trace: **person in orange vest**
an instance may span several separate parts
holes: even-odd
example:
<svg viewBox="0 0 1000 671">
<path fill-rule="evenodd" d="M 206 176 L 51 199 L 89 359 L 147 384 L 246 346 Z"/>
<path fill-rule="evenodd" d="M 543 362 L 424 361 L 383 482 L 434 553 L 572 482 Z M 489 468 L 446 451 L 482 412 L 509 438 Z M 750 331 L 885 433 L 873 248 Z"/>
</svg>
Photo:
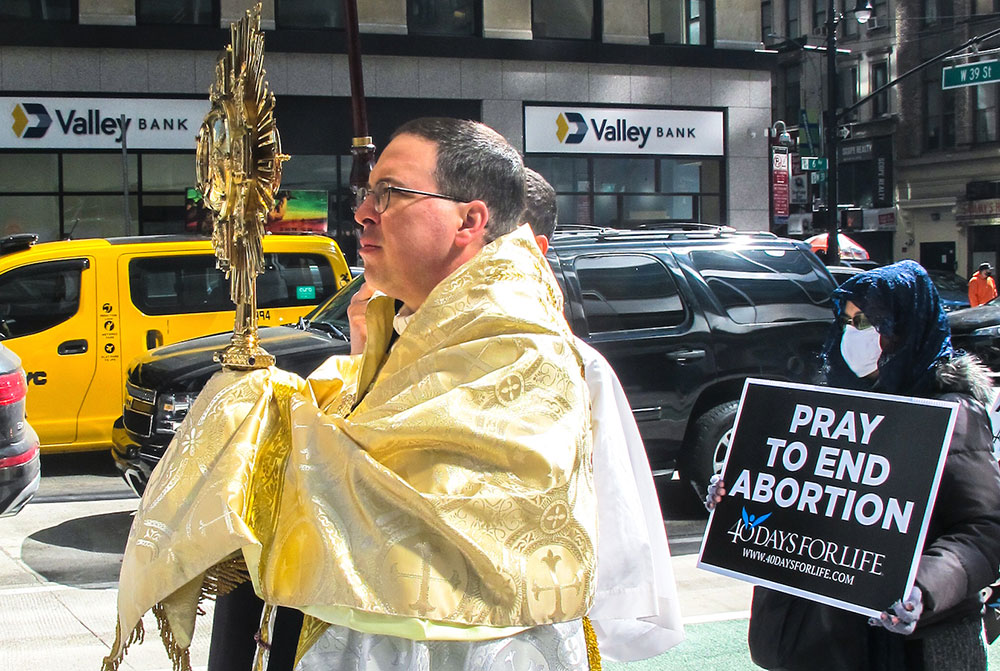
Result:
<svg viewBox="0 0 1000 671">
<path fill-rule="evenodd" d="M 994 280 L 991 276 L 992 268 L 988 262 L 983 262 L 979 267 L 977 272 L 973 274 L 968 284 L 969 301 L 972 308 L 990 301 L 998 295 Z"/>
</svg>

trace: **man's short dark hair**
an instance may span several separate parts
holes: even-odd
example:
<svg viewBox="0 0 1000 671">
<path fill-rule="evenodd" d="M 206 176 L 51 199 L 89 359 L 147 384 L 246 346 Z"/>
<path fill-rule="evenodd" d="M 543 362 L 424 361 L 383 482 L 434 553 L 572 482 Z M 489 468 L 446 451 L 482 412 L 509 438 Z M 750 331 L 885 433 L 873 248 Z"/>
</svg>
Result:
<svg viewBox="0 0 1000 671">
<path fill-rule="evenodd" d="M 425 117 L 406 122 L 394 132 L 391 139 L 403 134 L 410 134 L 433 142 L 437 148 L 437 163 L 434 177 L 440 192 L 466 201 L 481 200 L 485 202 L 490 214 L 484 241 L 489 242 L 515 229 L 521 222 L 521 214 L 524 208 L 524 169 L 520 154 L 504 137 L 484 124 L 474 121 L 440 117 Z"/>
<path fill-rule="evenodd" d="M 554 189 L 544 177 L 532 169 L 525 167 L 525 208 L 521 220 L 529 223 L 535 235 L 542 235 L 551 241 L 557 222 L 557 214 L 556 195 Z"/>
</svg>

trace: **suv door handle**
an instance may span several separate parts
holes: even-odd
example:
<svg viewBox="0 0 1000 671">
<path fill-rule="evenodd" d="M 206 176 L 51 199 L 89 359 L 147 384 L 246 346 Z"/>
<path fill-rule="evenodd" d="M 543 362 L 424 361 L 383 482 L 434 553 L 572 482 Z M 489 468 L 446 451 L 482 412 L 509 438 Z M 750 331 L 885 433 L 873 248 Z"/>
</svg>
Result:
<svg viewBox="0 0 1000 671">
<path fill-rule="evenodd" d="M 60 355 L 68 355 L 85 353 L 88 349 L 88 342 L 84 338 L 79 340 L 72 340 L 66 341 L 60 344 L 57 349 L 57 353 Z"/>
<path fill-rule="evenodd" d="M 683 349 L 667 352 L 665 355 L 668 360 L 675 361 L 679 363 L 686 363 L 686 362 L 699 360 L 705 358 L 707 352 L 703 349 Z"/>
</svg>

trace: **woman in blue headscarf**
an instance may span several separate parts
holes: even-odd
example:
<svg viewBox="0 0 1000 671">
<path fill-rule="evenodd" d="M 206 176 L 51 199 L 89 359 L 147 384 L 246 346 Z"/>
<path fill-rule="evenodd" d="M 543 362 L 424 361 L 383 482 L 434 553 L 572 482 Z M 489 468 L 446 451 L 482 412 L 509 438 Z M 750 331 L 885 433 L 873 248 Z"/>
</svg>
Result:
<svg viewBox="0 0 1000 671">
<path fill-rule="evenodd" d="M 981 671 L 987 668 L 982 633 L 983 602 L 979 593 L 996 579 L 1000 562 L 1000 473 L 991 453 L 992 435 L 986 408 L 990 386 L 989 374 L 974 357 L 953 351 L 948 323 L 932 280 L 918 263 L 907 260 L 853 276 L 833 293 L 837 320 L 824 349 L 824 373 L 828 385 L 902 395 L 950 400 L 959 403 L 959 411 L 912 592 L 877 618 L 868 619 L 853 613 L 759 587 L 754 590 L 749 637 L 751 656 L 756 664 L 774 671 L 896 671 Z M 725 493 L 724 483 L 718 480 L 711 485 L 706 503 L 711 509 Z"/>
</svg>

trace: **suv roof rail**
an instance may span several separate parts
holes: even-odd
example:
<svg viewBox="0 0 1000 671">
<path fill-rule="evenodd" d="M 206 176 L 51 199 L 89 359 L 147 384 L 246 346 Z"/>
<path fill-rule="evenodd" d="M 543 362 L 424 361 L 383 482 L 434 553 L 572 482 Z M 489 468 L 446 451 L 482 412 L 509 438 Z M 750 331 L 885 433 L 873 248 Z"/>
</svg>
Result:
<svg viewBox="0 0 1000 671">
<path fill-rule="evenodd" d="M 35 244 L 38 239 L 38 235 L 33 233 L 22 233 L 18 234 L 13 234 L 0 239 L 0 255 L 21 251 L 29 248 Z"/>
<path fill-rule="evenodd" d="M 592 237 L 600 240 L 609 239 L 640 239 L 654 237 L 664 237 L 670 239 L 695 239 L 718 238 L 729 236 L 780 239 L 775 233 L 767 231 L 740 231 L 728 226 L 690 223 L 678 223 L 665 225 L 657 225 L 653 228 L 623 229 L 585 225 L 557 226 L 554 237 L 566 239 L 578 236 L 583 237 Z"/>
</svg>

